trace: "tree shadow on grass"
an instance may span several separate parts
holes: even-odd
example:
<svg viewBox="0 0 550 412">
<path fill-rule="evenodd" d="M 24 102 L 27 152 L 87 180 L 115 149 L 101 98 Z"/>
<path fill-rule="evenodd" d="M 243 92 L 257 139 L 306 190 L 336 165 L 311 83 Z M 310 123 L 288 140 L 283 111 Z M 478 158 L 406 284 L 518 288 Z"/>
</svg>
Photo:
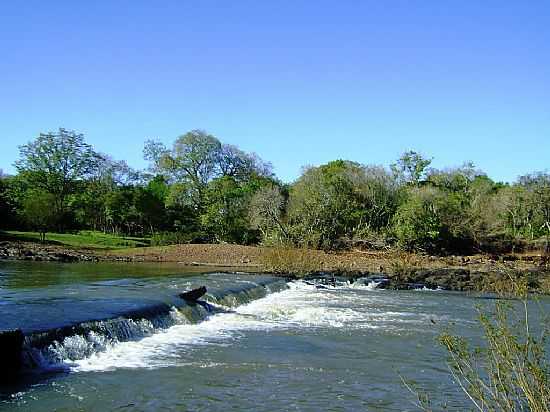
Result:
<svg viewBox="0 0 550 412">
<path fill-rule="evenodd" d="M 68 246 L 63 243 L 55 240 L 49 240 L 46 234 L 46 240 L 42 243 L 38 238 L 31 236 L 19 234 L 14 234 L 10 233 L 0 230 L 0 241 L 14 241 L 25 242 L 40 243 L 44 245 L 49 245 Z"/>
</svg>

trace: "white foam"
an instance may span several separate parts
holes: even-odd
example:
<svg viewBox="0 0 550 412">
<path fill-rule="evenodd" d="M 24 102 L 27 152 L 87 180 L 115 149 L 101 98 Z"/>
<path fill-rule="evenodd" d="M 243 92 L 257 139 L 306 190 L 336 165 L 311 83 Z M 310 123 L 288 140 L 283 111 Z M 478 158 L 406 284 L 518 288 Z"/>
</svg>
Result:
<svg viewBox="0 0 550 412">
<path fill-rule="evenodd" d="M 387 322 L 417 322 L 416 318 L 409 313 L 381 311 L 377 308 L 377 302 L 371 301 L 369 297 L 380 297 L 378 293 L 353 292 L 357 305 L 350 305 L 345 293 L 338 291 L 320 289 L 302 282 L 291 282 L 288 289 L 274 293 L 245 305 L 240 306 L 225 313 L 219 313 L 198 324 L 180 324 L 134 342 L 124 342 L 108 346 L 105 351 L 96 353 L 84 359 L 76 360 L 70 367 L 75 371 L 99 371 L 120 368 L 156 368 L 180 364 L 183 360 L 182 355 L 200 345 L 227 345 L 240 338 L 245 331 L 258 330 L 316 328 L 329 328 L 374 329 L 385 327 L 392 329 L 396 326 Z M 364 289 L 370 290 L 369 285 L 365 285 Z"/>
<path fill-rule="evenodd" d="M 355 289 L 372 290 L 376 290 L 378 287 L 382 282 L 370 281 L 366 284 L 358 282 L 355 282 L 349 285 L 350 288 Z"/>
<path fill-rule="evenodd" d="M 443 289 L 439 286 L 436 288 L 435 289 L 426 287 L 427 286 L 422 286 L 424 287 L 412 289 L 415 291 L 428 292 L 444 291 L 444 289 Z"/>
</svg>

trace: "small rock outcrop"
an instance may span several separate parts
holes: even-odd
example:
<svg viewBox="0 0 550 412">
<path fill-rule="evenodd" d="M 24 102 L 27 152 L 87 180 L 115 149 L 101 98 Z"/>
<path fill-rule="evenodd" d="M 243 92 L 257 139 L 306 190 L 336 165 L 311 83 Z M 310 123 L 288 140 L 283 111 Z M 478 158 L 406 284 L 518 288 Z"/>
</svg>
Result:
<svg viewBox="0 0 550 412">
<path fill-rule="evenodd" d="M 201 286 L 201 287 L 194 289 L 190 291 L 179 294 L 179 297 L 187 301 L 195 302 L 201 297 L 208 292 L 205 286 Z"/>
</svg>

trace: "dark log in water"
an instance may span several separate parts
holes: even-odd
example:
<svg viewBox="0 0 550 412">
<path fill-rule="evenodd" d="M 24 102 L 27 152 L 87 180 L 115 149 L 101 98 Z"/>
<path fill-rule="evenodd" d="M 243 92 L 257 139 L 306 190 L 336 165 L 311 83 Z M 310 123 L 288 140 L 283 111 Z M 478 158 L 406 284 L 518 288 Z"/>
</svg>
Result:
<svg viewBox="0 0 550 412">
<path fill-rule="evenodd" d="M 207 290 L 205 286 L 201 286 L 201 287 L 194 289 L 190 291 L 179 294 L 179 297 L 187 301 L 191 301 L 194 302 L 196 301 L 205 294 L 207 293 Z"/>
</svg>

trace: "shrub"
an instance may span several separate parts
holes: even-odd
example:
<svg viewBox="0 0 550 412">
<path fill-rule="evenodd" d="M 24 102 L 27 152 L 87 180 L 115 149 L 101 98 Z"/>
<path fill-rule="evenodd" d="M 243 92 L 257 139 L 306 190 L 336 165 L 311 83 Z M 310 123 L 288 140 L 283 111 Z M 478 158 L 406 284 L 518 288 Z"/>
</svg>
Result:
<svg viewBox="0 0 550 412">
<path fill-rule="evenodd" d="M 394 217 L 394 231 L 400 245 L 408 250 L 423 249 L 433 249 L 435 242 L 440 238 L 443 227 L 436 204 L 439 191 L 433 188 L 415 189 L 409 193 L 406 201 L 400 205 Z"/>
<path fill-rule="evenodd" d="M 456 193 L 448 193 L 434 187 L 426 186 L 419 188 L 413 188 L 408 191 L 406 199 L 399 207 L 393 219 L 394 231 L 400 245 L 407 250 L 419 250 L 443 252 L 455 251 L 462 252 L 471 251 L 473 243 L 471 233 L 469 210 L 462 196 Z"/>
<path fill-rule="evenodd" d="M 448 363 L 450 371 L 458 387 L 465 395 L 475 409 L 479 411 L 519 411 L 550 412 L 550 367 L 547 343 L 548 329 L 548 319 L 543 311 L 537 319 L 534 315 L 535 302 L 528 301 L 528 283 L 525 277 L 519 279 L 509 276 L 509 284 L 513 286 L 505 290 L 505 296 L 511 295 L 521 298 L 512 302 L 497 300 L 493 311 L 478 307 L 478 320 L 483 330 L 484 346 L 472 348 L 469 341 L 463 337 L 449 333 L 442 334 L 439 338 L 439 342 L 447 351 L 449 355 Z M 431 411 L 433 407 L 428 394 L 418 390 L 404 380 L 405 385 L 417 396 L 417 405 L 421 410 Z M 539 321 L 539 327 L 533 327 L 530 321 L 534 318 Z"/>
</svg>

